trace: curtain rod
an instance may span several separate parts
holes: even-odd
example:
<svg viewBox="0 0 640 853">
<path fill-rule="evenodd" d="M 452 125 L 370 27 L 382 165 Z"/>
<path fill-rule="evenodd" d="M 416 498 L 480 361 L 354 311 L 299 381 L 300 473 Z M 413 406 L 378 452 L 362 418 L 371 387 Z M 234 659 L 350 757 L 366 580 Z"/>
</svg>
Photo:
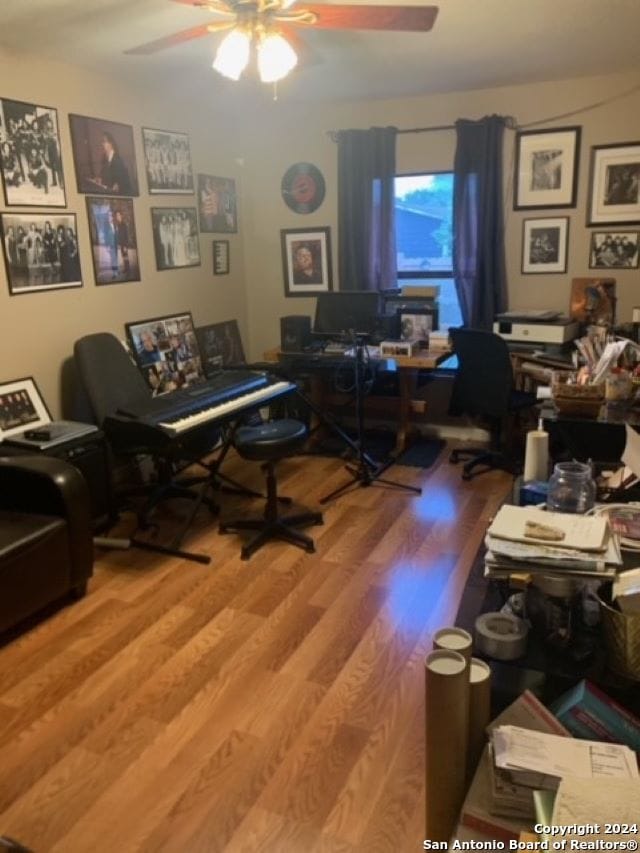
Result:
<svg viewBox="0 0 640 853">
<path fill-rule="evenodd" d="M 402 129 L 397 129 L 397 134 L 424 133 L 444 131 L 453 131 L 457 128 L 455 124 L 450 124 L 446 125 L 442 125 L 423 127 L 418 127 Z M 510 115 L 505 118 L 505 127 L 516 130 L 518 126 L 515 119 Z M 331 130 L 326 132 L 333 142 L 337 142 L 339 131 Z"/>
</svg>

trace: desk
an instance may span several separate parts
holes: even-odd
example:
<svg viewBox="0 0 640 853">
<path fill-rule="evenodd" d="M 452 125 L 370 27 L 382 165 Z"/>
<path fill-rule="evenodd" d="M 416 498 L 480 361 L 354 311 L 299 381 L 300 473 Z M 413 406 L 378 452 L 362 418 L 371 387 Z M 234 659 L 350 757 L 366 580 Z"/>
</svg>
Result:
<svg viewBox="0 0 640 853">
<path fill-rule="evenodd" d="M 450 350 L 442 351 L 426 351 L 414 356 L 395 356 L 392 360 L 396 365 L 399 382 L 399 398 L 386 397 L 380 398 L 385 403 L 385 414 L 389 414 L 395 407 L 397 414 L 397 420 L 395 453 L 400 453 L 406 449 L 409 443 L 410 417 L 412 413 L 424 413 L 426 409 L 426 401 L 414 399 L 417 386 L 419 371 L 432 371 L 452 354 Z M 325 384 L 320 374 L 322 363 L 322 354 L 318 352 L 317 359 L 319 370 L 316 375 L 311 370 L 311 396 L 314 403 L 321 406 L 326 402 L 326 391 Z M 289 354 L 276 347 L 265 352 L 264 357 L 266 361 L 277 362 Z"/>
</svg>

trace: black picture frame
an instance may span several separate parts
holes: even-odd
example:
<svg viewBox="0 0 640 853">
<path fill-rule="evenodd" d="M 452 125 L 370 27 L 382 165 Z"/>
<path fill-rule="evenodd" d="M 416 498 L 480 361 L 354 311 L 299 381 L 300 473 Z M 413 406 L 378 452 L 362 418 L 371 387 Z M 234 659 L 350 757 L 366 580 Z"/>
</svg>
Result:
<svg viewBox="0 0 640 853">
<path fill-rule="evenodd" d="M 129 198 L 98 196 L 87 196 L 86 201 L 92 252 L 92 258 L 95 282 L 98 286 L 141 281 L 133 201 Z"/>
<path fill-rule="evenodd" d="M 640 223 L 640 141 L 593 146 L 591 152 L 589 192 L 587 207 L 587 226 L 601 226 L 632 225 Z"/>
<path fill-rule="evenodd" d="M 312 296 L 333 290 L 331 251 L 330 228 L 326 226 L 317 228 L 281 229 L 281 245 L 285 292 L 286 297 Z"/>
<path fill-rule="evenodd" d="M 0 227 L 9 291 L 11 295 L 16 295 L 79 287 L 83 285 L 77 233 L 77 219 L 75 213 L 56 211 L 41 213 L 12 212 L 0 213 Z"/>
<path fill-rule="evenodd" d="M 592 232 L 591 237 L 589 256 L 589 269 L 638 269 L 640 258 L 640 231 L 636 230 L 630 231 L 624 230 L 622 231 L 604 232 L 596 231 Z"/>
<path fill-rule="evenodd" d="M 233 179 L 204 174 L 197 174 L 199 224 L 201 233 L 234 233 L 238 232 L 237 211 L 237 199 L 235 182 Z"/>
<path fill-rule="evenodd" d="M 204 378 L 204 371 L 192 316 L 189 311 L 185 311 L 126 323 L 125 330 L 131 352 L 138 367 L 154 395 L 159 395 L 201 382 Z"/>
<path fill-rule="evenodd" d="M 41 393 L 33 377 L 24 377 L 0 384 L 0 441 L 21 433 L 26 429 L 37 429 L 51 423 L 51 414 Z"/>
<path fill-rule="evenodd" d="M 438 312 L 436 308 L 405 308 L 397 308 L 397 314 L 400 331 L 400 339 L 403 341 L 409 341 L 416 342 L 426 348 L 428 347 L 429 336 L 431 332 L 436 330 L 438 326 Z"/>
<path fill-rule="evenodd" d="M 0 162 L 6 207 L 33 207 L 62 208 L 67 207 L 57 108 L 4 98 L 0 102 Z"/>
<path fill-rule="evenodd" d="M 196 207 L 153 207 L 151 213 L 156 267 L 158 271 L 164 271 L 199 266 L 201 264 Z"/>
<path fill-rule="evenodd" d="M 567 127 L 517 132 L 514 187 L 514 210 L 555 209 L 576 207 L 581 133 L 581 126 Z"/>
<path fill-rule="evenodd" d="M 139 189 L 133 127 L 119 122 L 70 113 L 69 122 L 76 179 L 78 192 L 84 194 L 135 197 L 139 195 Z"/>
<path fill-rule="evenodd" d="M 569 217 L 556 217 L 552 218 L 535 218 L 523 220 L 522 261 L 522 274 L 547 274 L 566 273 L 567 265 L 569 222 Z"/>
<path fill-rule="evenodd" d="M 212 243 L 213 261 L 213 271 L 214 275 L 225 275 L 230 273 L 230 242 L 227 240 L 217 240 Z"/>
<path fill-rule="evenodd" d="M 148 190 L 150 194 L 194 194 L 194 181 L 188 133 L 142 127 L 142 134 Z"/>
<path fill-rule="evenodd" d="M 245 363 L 245 355 L 239 328 L 237 320 L 233 319 L 199 327 L 195 329 L 205 374 L 209 377 L 221 369 L 230 365 L 236 365 Z"/>
</svg>

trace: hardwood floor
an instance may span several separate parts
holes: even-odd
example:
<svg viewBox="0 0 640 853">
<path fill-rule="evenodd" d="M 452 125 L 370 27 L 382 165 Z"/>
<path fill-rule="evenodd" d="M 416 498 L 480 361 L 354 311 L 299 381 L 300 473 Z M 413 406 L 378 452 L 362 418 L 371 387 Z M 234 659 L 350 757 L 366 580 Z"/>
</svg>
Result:
<svg viewBox="0 0 640 853">
<path fill-rule="evenodd" d="M 288 544 L 269 544 L 246 563 L 239 559 L 239 538 L 220 534 L 204 509 L 186 543 L 190 550 L 212 553 L 210 567 L 135 550 L 99 552 L 86 599 L 64 608 L 0 650 L 0 830 L 40 853 L 272 851 L 276 853 L 410 851 L 423 848 L 424 745 L 423 659 L 436 629 L 453 621 L 465 580 L 489 520 L 510 486 L 508 475 L 494 471 L 465 484 L 444 451 L 430 470 L 396 466 L 388 472 L 396 480 L 425 487 L 421 498 L 382 487 L 359 488 L 324 508 L 325 526 L 310 528 L 318 550 L 311 556 Z M 342 462 L 334 459 L 297 457 L 280 465 L 281 490 L 310 507 L 344 480 Z M 254 486 L 260 483 L 259 466 L 234 459 L 228 472 Z M 224 499 L 222 515 L 261 509 L 261 503 Z"/>
</svg>

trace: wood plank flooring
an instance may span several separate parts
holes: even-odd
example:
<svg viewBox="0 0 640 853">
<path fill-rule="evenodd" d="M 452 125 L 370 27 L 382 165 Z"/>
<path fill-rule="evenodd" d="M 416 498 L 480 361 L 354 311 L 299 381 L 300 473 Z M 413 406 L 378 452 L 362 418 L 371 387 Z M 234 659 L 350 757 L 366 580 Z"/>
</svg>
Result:
<svg viewBox="0 0 640 853">
<path fill-rule="evenodd" d="M 277 853 L 403 853 L 423 847 L 424 743 L 423 659 L 435 630 L 452 622 L 471 565 L 488 522 L 511 485 L 508 475 L 494 471 L 465 484 L 445 449 L 431 470 L 395 466 L 387 476 L 423 488 L 422 497 L 377 486 L 352 491 L 324 508 L 325 526 L 310 528 L 318 551 L 311 556 L 288 544 L 270 543 L 247 562 L 240 561 L 238 536 L 222 536 L 204 508 L 186 542 L 188 549 L 213 555 L 210 567 L 135 550 L 99 552 L 87 597 L 61 610 L 0 649 L 0 834 L 8 834 L 39 853 L 128 853 L 132 851 L 199 853 L 270 851 Z M 281 463 L 279 474 L 282 491 L 310 508 L 345 479 L 340 459 L 298 457 Z M 253 486 L 260 486 L 260 466 L 232 458 L 227 472 Z M 222 515 L 261 511 L 261 502 L 222 496 Z M 162 536 L 177 520 L 166 515 Z"/>
</svg>

